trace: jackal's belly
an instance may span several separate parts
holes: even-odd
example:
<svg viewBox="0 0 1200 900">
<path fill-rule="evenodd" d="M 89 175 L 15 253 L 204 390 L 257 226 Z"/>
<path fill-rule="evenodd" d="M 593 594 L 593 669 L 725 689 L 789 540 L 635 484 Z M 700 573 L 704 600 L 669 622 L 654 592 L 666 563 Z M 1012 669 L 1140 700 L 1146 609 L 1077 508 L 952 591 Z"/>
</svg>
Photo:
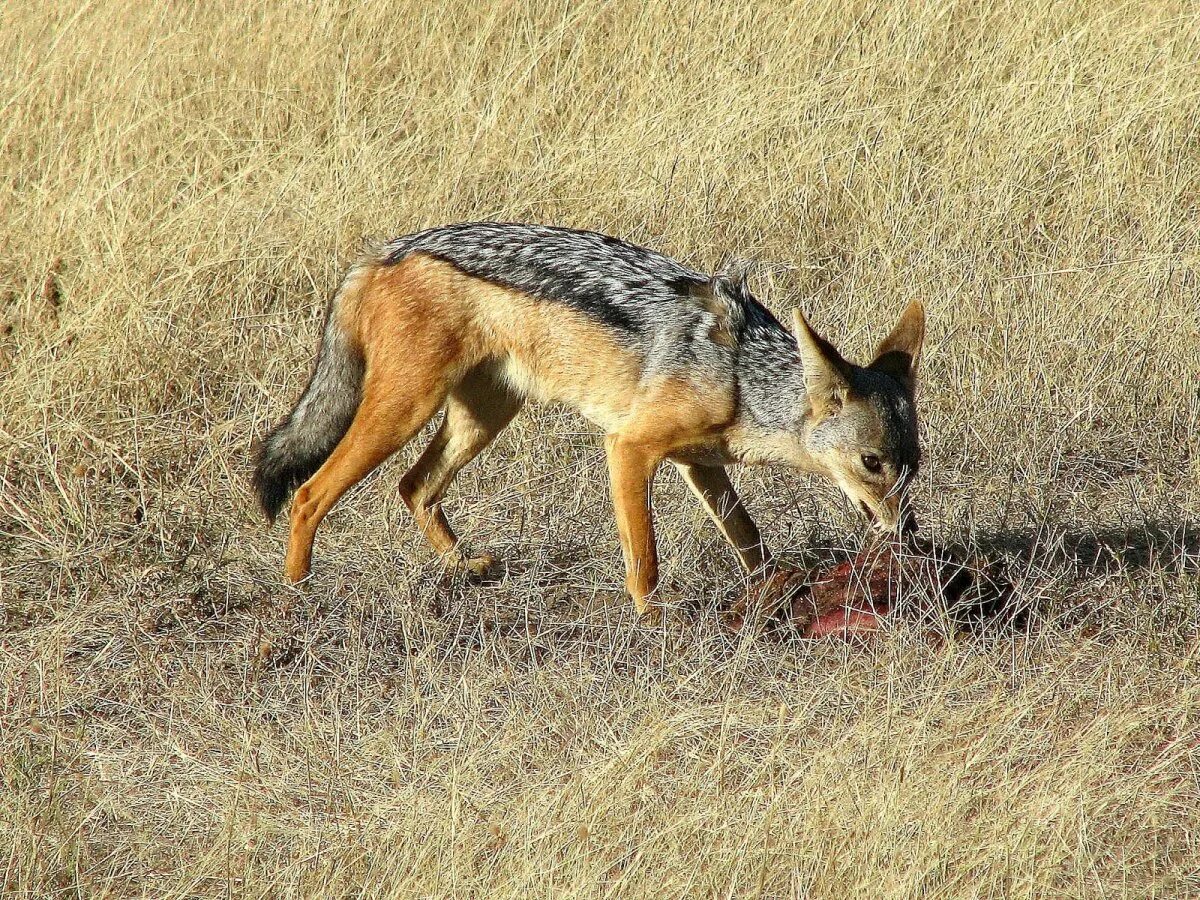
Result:
<svg viewBox="0 0 1200 900">
<path fill-rule="evenodd" d="M 606 432 L 618 431 L 626 420 L 637 394 L 637 382 L 617 374 L 613 378 L 605 377 L 587 366 L 560 365 L 558 360 L 551 358 L 531 360 L 511 354 L 498 367 L 503 378 L 515 392 L 537 403 L 560 403 L 573 409 Z"/>
<path fill-rule="evenodd" d="M 671 462 L 691 465 L 714 466 L 728 466 L 738 461 L 733 455 L 722 437 L 718 435 L 704 441 L 699 441 L 674 451 L 668 456 Z"/>
</svg>

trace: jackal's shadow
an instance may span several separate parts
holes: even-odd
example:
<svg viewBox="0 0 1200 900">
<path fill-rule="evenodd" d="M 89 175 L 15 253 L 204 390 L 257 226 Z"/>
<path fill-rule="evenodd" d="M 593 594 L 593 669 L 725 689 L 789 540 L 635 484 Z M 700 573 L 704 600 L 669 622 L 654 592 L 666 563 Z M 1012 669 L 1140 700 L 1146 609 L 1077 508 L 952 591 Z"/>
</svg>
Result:
<svg viewBox="0 0 1200 900">
<path fill-rule="evenodd" d="M 1031 568 L 1064 571 L 1088 577 L 1132 572 L 1159 571 L 1171 574 L 1200 574 L 1200 524 L 1184 521 L 1150 520 L 1142 523 L 1087 529 L 1063 529 L 1054 527 L 1006 529 L 974 535 L 970 545 L 980 553 L 989 556 L 1001 555 Z"/>
</svg>

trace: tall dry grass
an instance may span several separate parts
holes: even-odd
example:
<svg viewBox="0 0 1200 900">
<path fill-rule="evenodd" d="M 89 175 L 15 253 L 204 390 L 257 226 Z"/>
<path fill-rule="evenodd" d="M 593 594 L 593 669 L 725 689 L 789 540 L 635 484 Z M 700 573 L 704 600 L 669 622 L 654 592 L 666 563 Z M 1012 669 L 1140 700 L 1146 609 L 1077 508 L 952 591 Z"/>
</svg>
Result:
<svg viewBox="0 0 1200 900">
<path fill-rule="evenodd" d="M 53 3 L 9 0 L 0 9 L 0 875 L 14 896 L 619 896 L 1012 897 L 1200 895 L 1199 574 L 1200 418 L 1200 21 L 1188 3 L 628 3 Z M 626 601 L 596 435 L 555 409 L 524 415 L 458 483 L 449 512 L 468 539 L 505 557 L 505 578 L 482 588 L 442 577 L 394 494 L 399 460 L 351 494 L 319 534 L 316 577 L 301 591 L 280 583 L 283 532 L 264 528 L 249 503 L 247 448 L 299 393 L 328 294 L 363 238 L 481 217 L 601 228 L 712 268 L 729 254 L 755 263 L 754 289 L 781 314 L 797 304 L 851 353 L 864 354 L 910 297 L 925 299 L 932 317 L 921 398 L 927 456 L 918 499 L 931 532 L 1003 557 L 1033 618 L 1030 632 L 934 642 L 902 625 L 868 647 L 728 638 L 712 610 L 742 588 L 731 557 L 670 473 L 658 480 L 666 588 L 691 614 L 663 633 L 637 627 Z M 856 525 L 828 487 L 785 472 L 743 472 L 739 480 L 772 543 L 807 563 L 855 543 Z"/>
</svg>

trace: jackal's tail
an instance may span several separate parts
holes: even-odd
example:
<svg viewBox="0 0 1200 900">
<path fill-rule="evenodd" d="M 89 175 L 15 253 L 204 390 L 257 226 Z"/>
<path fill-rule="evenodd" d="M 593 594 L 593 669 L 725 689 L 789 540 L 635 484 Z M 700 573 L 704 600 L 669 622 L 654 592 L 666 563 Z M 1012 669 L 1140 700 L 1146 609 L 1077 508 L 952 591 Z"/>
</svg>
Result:
<svg viewBox="0 0 1200 900">
<path fill-rule="evenodd" d="M 253 484 L 260 505 L 268 520 L 273 523 L 281 508 L 296 488 L 310 478 L 328 457 L 348 430 L 361 401 L 365 364 L 361 349 L 356 340 L 342 326 L 340 312 L 348 301 L 356 299 L 371 265 L 363 263 L 352 268 L 330 303 L 320 349 L 309 383 L 294 409 L 264 439 L 258 449 Z"/>
</svg>

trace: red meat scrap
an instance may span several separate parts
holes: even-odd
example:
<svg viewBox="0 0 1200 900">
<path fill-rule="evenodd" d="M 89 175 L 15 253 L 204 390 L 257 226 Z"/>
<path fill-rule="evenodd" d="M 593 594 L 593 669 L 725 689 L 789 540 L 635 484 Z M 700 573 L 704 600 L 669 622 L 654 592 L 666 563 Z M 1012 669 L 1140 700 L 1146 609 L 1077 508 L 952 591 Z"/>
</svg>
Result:
<svg viewBox="0 0 1200 900">
<path fill-rule="evenodd" d="M 890 543 L 868 547 L 853 558 L 830 569 L 779 570 L 753 588 L 729 613 L 727 623 L 735 630 L 741 630 L 749 620 L 784 628 L 808 638 L 861 636 L 881 629 L 888 617 L 924 620 L 945 614 L 961 625 L 999 614 L 1007 607 L 1012 587 L 1001 577 L 999 565 L 974 559 L 961 552 L 942 548 L 927 542 L 906 544 Z"/>
</svg>

